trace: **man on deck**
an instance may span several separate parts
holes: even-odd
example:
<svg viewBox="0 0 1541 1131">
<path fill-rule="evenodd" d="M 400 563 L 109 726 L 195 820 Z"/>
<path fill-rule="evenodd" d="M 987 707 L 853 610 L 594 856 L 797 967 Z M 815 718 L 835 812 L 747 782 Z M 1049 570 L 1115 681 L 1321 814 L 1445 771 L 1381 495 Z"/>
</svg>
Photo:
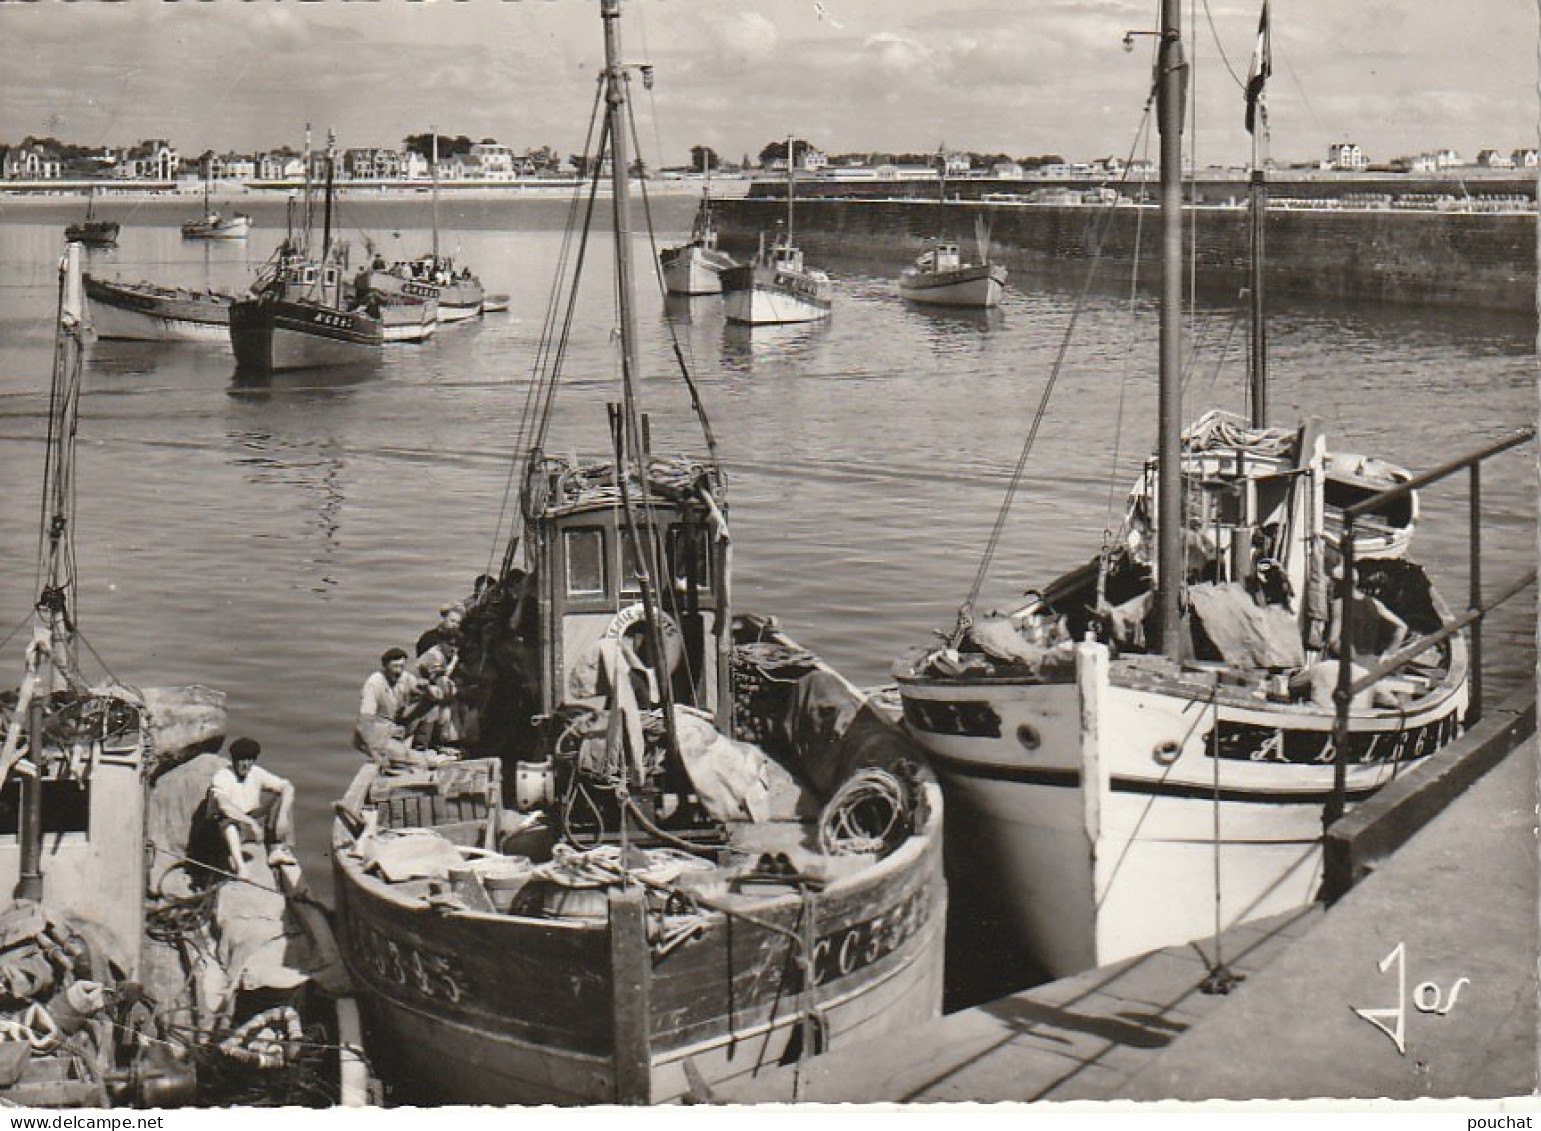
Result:
<svg viewBox="0 0 1541 1131">
<path fill-rule="evenodd" d="M 247 873 L 243 843 L 248 840 L 265 845 L 288 845 L 292 840 L 293 787 L 290 781 L 255 765 L 261 751 L 260 743 L 242 736 L 231 743 L 228 753 L 230 764 L 216 771 L 210 783 L 207 800 L 209 814 L 220 826 L 229 855 L 232 873 L 244 878 Z"/>
</svg>

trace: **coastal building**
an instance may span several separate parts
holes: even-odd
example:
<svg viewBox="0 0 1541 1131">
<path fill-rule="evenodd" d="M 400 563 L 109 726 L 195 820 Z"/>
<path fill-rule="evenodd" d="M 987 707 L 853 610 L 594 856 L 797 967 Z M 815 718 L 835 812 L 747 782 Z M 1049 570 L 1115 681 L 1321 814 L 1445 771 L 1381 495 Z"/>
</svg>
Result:
<svg viewBox="0 0 1541 1131">
<path fill-rule="evenodd" d="M 1533 147 L 1514 149 L 1511 155 L 1512 166 L 1516 168 L 1538 168 L 1538 150 Z"/>
<path fill-rule="evenodd" d="M 1342 142 L 1329 146 L 1327 167 L 1337 170 L 1361 171 L 1367 168 L 1369 164 L 1368 158 L 1358 144 L 1350 142 Z"/>
<path fill-rule="evenodd" d="M 265 181 L 302 181 L 304 176 L 303 156 L 287 147 L 269 151 L 257 157 L 258 178 Z"/>
<path fill-rule="evenodd" d="M 112 174 L 117 179 L 167 181 L 175 179 L 181 169 L 181 161 L 176 150 L 164 139 L 145 140 L 126 151 L 117 162 Z"/>
<path fill-rule="evenodd" d="M 30 181 L 58 179 L 62 175 L 63 163 L 57 152 L 42 145 L 32 143 L 6 148 L 0 168 L 0 174 L 7 180 L 26 180 Z"/>
<path fill-rule="evenodd" d="M 1478 152 L 1477 163 L 1480 167 L 1499 169 L 1511 169 L 1515 166 L 1512 157 L 1495 149 L 1484 149 Z"/>
<path fill-rule="evenodd" d="M 487 180 L 511 180 L 517 176 L 516 164 L 518 159 L 510 147 L 498 143 L 493 139 L 486 139 L 471 146 L 469 155 L 470 159 L 469 164 L 475 169 L 470 175 Z"/>
</svg>

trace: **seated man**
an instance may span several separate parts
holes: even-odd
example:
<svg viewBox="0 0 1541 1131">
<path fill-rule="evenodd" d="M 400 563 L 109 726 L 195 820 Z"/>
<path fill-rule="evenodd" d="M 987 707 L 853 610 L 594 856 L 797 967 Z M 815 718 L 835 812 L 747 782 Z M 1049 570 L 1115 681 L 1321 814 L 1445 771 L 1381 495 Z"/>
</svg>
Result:
<svg viewBox="0 0 1541 1131">
<path fill-rule="evenodd" d="M 255 765 L 262 748 L 254 739 L 242 737 L 231 743 L 228 752 L 231 764 L 216 771 L 209 785 L 206 813 L 220 825 L 229 854 L 232 872 L 243 879 L 247 873 L 243 842 L 248 840 L 266 845 L 288 845 L 292 839 L 293 786 L 289 781 Z"/>
</svg>

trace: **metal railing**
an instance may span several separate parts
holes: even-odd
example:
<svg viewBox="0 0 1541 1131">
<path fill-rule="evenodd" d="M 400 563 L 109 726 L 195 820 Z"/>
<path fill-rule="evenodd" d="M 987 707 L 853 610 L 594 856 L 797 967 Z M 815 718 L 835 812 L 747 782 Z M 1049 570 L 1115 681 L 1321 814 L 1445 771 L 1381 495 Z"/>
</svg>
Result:
<svg viewBox="0 0 1541 1131">
<path fill-rule="evenodd" d="M 1329 827 L 1344 814 L 1350 731 L 1350 706 L 1354 697 L 1451 637 L 1469 628 L 1469 702 L 1464 724 L 1469 728 L 1481 720 L 1483 706 L 1482 623 L 1487 614 L 1535 583 L 1538 572 L 1533 569 L 1504 585 L 1498 596 L 1484 603 L 1481 561 L 1481 463 L 1536 438 L 1536 429 L 1529 426 L 1487 446 L 1344 508 L 1341 541 L 1342 575 L 1337 596 L 1339 603 L 1338 637 L 1339 669 L 1333 698 L 1335 706 L 1334 741 L 1334 791 L 1324 813 L 1324 827 Z M 1468 468 L 1470 473 L 1468 500 L 1469 597 L 1467 610 L 1435 632 L 1422 636 L 1354 679 L 1352 603 L 1348 598 L 1355 578 L 1354 523 L 1360 516 Z"/>
</svg>

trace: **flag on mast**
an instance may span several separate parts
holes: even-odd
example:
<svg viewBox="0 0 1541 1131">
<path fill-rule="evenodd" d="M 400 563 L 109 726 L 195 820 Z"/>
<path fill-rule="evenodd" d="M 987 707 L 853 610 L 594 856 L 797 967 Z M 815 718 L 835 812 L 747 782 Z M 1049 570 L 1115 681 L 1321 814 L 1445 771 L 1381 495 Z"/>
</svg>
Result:
<svg viewBox="0 0 1541 1131">
<path fill-rule="evenodd" d="M 1245 128 L 1250 133 L 1254 133 L 1256 117 L 1266 81 L 1272 71 L 1268 0 L 1264 0 L 1258 27 L 1257 38 L 1245 91 L 1246 105 Z"/>
</svg>

